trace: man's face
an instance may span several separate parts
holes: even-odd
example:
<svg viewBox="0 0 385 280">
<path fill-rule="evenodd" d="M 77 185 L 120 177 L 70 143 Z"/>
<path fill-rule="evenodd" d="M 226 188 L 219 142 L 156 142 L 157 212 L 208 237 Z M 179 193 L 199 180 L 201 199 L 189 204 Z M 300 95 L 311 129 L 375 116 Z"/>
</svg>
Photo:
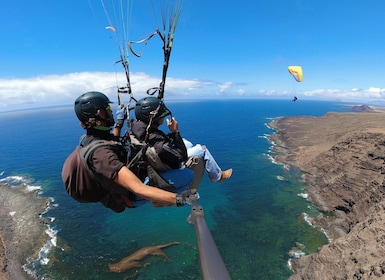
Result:
<svg viewBox="0 0 385 280">
<path fill-rule="evenodd" d="M 108 126 L 109 127 L 114 125 L 115 123 L 113 113 L 109 104 L 106 108 L 106 114 L 107 112 L 106 121 L 106 126 Z"/>
</svg>

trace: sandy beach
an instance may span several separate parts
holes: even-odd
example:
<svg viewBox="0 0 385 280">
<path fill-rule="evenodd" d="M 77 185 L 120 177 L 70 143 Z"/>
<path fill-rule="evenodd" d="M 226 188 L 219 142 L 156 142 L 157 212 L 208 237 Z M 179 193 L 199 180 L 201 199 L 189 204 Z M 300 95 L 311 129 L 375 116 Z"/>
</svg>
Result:
<svg viewBox="0 0 385 280">
<path fill-rule="evenodd" d="M 308 198 L 319 210 L 326 214 L 314 221 L 314 225 L 325 229 L 331 242 L 321 248 L 315 253 L 290 261 L 295 274 L 289 279 L 380 279 L 385 277 L 385 218 L 385 114 L 383 110 L 376 109 L 369 112 L 349 113 L 329 113 L 321 117 L 287 117 L 274 120 L 269 125 L 277 131 L 269 138 L 275 145 L 273 149 L 276 161 L 283 163 L 289 167 L 301 170 L 303 174 L 302 178 L 304 183 Z"/>
<path fill-rule="evenodd" d="M 37 258 L 39 251 L 48 240 L 48 236 L 45 232 L 47 227 L 39 216 L 39 215 L 45 211 L 51 199 L 38 197 L 35 193 L 27 191 L 23 186 L 17 187 L 12 187 L 5 185 L 0 185 L 0 215 L 1 219 L 0 234 L 0 261 L 1 267 L 0 280 L 14 280 L 33 279 L 23 270 L 22 266 L 26 263 L 27 258 L 32 257 Z"/>
</svg>

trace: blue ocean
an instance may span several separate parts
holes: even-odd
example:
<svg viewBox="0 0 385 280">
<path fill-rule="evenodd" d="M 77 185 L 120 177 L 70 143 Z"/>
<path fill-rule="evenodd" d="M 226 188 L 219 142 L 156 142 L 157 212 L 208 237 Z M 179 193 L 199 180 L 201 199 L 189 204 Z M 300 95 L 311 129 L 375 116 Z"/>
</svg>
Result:
<svg viewBox="0 0 385 280">
<path fill-rule="evenodd" d="M 202 279 L 195 228 L 187 222 L 192 207 L 153 208 L 150 203 L 136 209 L 128 209 L 119 215 L 98 204 L 82 204 L 75 201 L 66 193 L 61 180 L 61 167 L 67 155 L 72 152 L 84 130 L 80 126 L 71 106 L 0 113 L 0 126 L 3 140 L 0 149 L 0 182 L 17 185 L 21 182 L 40 189 L 38 195 L 52 198 L 51 208 L 42 216 L 52 219 L 47 232 L 47 244 L 42 250 L 38 259 L 29 260 L 25 267 L 30 274 L 43 279 Z M 312 227 L 304 218 L 303 212 L 311 216 L 319 213 L 305 198 L 299 170 L 285 169 L 283 165 L 274 161 L 270 152 L 272 145 L 266 136 L 274 132 L 267 125 L 273 118 L 300 115 L 319 116 L 331 111 L 344 111 L 344 104 L 336 102 L 276 100 L 217 100 L 213 101 L 198 101 L 168 102 L 168 106 L 178 121 L 182 136 L 194 143 L 206 145 L 222 169 L 234 168 L 232 178 L 220 184 L 212 184 L 205 174 L 199 189 L 200 198 L 199 203 L 204 209 L 205 219 L 232 279 L 287 279 L 292 273 L 288 265 L 289 258 L 314 252 L 328 241 L 324 233 Z M 145 260 L 149 265 L 140 269 L 119 273 L 108 272 L 108 263 L 115 263 L 142 247 L 173 241 L 180 242 L 163 250 L 171 260 L 167 263 L 161 256 L 151 256 Z M 293 255 L 288 253 L 299 244 L 304 245 Z"/>
</svg>

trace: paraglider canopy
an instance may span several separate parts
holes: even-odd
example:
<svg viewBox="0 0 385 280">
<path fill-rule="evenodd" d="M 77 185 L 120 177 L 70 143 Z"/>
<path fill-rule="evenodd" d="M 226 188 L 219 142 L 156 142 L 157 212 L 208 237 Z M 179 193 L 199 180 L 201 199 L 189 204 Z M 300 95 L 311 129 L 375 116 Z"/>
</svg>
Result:
<svg viewBox="0 0 385 280">
<path fill-rule="evenodd" d="M 300 66 L 290 66 L 289 65 L 288 70 L 290 73 L 294 78 L 297 82 L 302 82 L 303 80 L 303 76 L 302 67 Z"/>
<path fill-rule="evenodd" d="M 116 32 L 116 29 L 112 26 L 109 26 L 105 27 L 105 29 L 110 30 L 114 32 Z"/>
</svg>

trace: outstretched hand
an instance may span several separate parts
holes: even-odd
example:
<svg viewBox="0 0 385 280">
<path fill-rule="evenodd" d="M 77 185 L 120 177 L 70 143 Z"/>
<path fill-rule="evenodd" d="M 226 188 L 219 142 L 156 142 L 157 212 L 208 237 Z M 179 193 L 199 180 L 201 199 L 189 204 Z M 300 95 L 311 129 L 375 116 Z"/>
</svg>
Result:
<svg viewBox="0 0 385 280">
<path fill-rule="evenodd" d="M 197 201 L 200 197 L 198 191 L 197 193 L 196 189 L 188 189 L 179 194 L 177 194 L 176 199 L 176 204 L 178 207 L 186 205 L 186 204 L 191 205 L 191 204 L 193 200 Z"/>
</svg>

